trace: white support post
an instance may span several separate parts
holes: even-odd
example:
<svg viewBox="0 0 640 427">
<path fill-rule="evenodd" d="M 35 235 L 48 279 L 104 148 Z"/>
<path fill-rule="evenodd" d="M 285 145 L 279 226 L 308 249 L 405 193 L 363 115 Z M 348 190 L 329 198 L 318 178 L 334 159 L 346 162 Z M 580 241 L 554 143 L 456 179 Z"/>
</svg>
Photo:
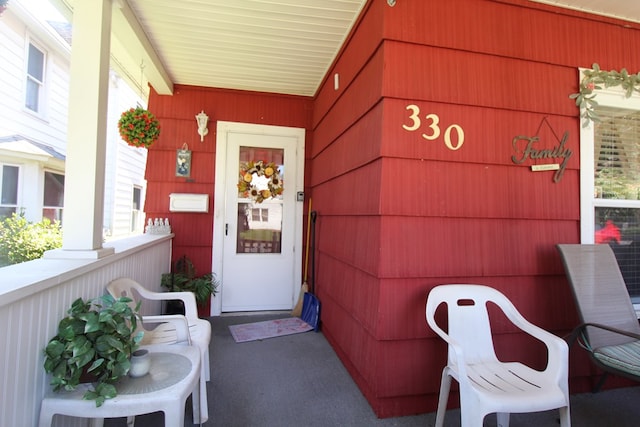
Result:
<svg viewBox="0 0 640 427">
<path fill-rule="evenodd" d="M 113 249 L 102 249 L 102 240 L 105 174 L 106 134 L 112 5 L 112 0 L 82 0 L 74 3 L 73 16 L 73 40 L 71 58 L 68 139 L 66 158 L 65 185 L 63 223 L 63 249 L 49 252 L 44 256 L 59 258 L 100 258 L 114 252 Z"/>
</svg>

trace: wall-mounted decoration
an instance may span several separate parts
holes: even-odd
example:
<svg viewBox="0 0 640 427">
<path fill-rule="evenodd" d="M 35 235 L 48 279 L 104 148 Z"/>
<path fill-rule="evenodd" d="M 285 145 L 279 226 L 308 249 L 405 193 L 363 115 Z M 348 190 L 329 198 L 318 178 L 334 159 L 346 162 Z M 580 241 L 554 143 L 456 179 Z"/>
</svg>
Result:
<svg viewBox="0 0 640 427">
<path fill-rule="evenodd" d="M 170 204 L 169 208 L 170 212 L 199 212 L 204 213 L 208 212 L 209 202 L 209 194 L 198 194 L 176 193 L 170 193 Z"/>
<path fill-rule="evenodd" d="M 276 164 L 273 162 L 268 163 L 261 160 L 257 161 L 241 162 L 240 166 L 238 188 L 239 197 L 251 199 L 254 203 L 261 203 L 265 200 L 279 195 L 283 193 L 283 182 L 280 176 L 280 172 Z"/>
<path fill-rule="evenodd" d="M 442 139 L 445 145 L 449 150 L 456 151 L 463 147 L 465 136 L 462 126 L 455 124 L 447 125 L 440 123 L 440 117 L 434 113 L 425 114 L 421 113 L 420 107 L 414 104 L 406 105 L 406 110 L 410 112 L 408 119 L 411 124 L 403 124 L 402 127 L 405 131 L 413 132 L 422 130 L 421 134 L 422 138 L 428 141 L 434 141 Z M 426 120 L 423 122 L 422 117 Z"/>
<path fill-rule="evenodd" d="M 583 122 L 583 127 L 588 127 L 591 121 L 599 121 L 599 117 L 593 108 L 597 105 L 595 90 L 599 90 L 606 88 L 621 86 L 625 93 L 625 98 L 630 98 L 634 92 L 640 92 L 640 73 L 635 74 L 631 74 L 624 68 L 619 72 L 615 70 L 607 71 L 601 70 L 598 63 L 594 63 L 591 70 L 582 70 L 583 77 L 580 83 L 579 92 L 570 95 L 570 99 L 575 99 L 576 107 L 585 109 L 581 115 Z"/>
<path fill-rule="evenodd" d="M 531 165 L 531 170 L 535 172 L 555 170 L 553 181 L 557 183 L 560 181 L 563 175 L 568 162 L 572 154 L 571 150 L 565 146 L 569 136 L 569 132 L 565 131 L 561 139 L 559 138 L 545 116 L 542 120 L 534 136 L 530 136 L 520 135 L 513 138 L 512 143 L 513 148 L 516 154 L 511 157 L 513 163 L 518 164 L 522 164 L 529 160 L 536 161 L 550 159 L 562 159 L 562 163 L 548 163 Z M 549 148 L 538 148 L 537 143 L 540 142 L 540 131 L 543 125 L 548 126 L 555 141 L 559 144 Z"/>
<path fill-rule="evenodd" d="M 208 133 L 208 129 L 207 126 L 209 118 L 207 114 L 202 110 L 201 113 L 197 114 L 195 117 L 197 122 L 198 130 L 198 134 L 199 134 L 201 138 L 201 142 L 203 142 L 204 138 Z"/>
<path fill-rule="evenodd" d="M 177 150 L 176 161 L 176 176 L 181 177 L 190 177 L 191 171 L 191 152 L 188 148 L 188 146 L 185 142 L 182 147 L 182 148 Z"/>
</svg>

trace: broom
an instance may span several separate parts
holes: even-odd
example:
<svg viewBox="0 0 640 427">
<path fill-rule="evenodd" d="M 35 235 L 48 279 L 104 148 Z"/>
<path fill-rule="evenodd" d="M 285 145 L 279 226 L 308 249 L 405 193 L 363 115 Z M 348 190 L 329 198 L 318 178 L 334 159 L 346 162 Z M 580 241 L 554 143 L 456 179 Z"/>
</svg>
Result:
<svg viewBox="0 0 640 427">
<path fill-rule="evenodd" d="M 312 201 L 313 200 L 309 199 L 309 211 L 307 228 L 306 243 L 305 260 L 304 279 L 299 296 L 298 302 L 293 309 L 291 315 L 295 317 L 301 317 L 304 295 L 304 294 L 308 292 L 309 288 L 307 281 L 308 275 L 309 248 L 310 242 L 310 234 L 312 205 Z"/>
</svg>

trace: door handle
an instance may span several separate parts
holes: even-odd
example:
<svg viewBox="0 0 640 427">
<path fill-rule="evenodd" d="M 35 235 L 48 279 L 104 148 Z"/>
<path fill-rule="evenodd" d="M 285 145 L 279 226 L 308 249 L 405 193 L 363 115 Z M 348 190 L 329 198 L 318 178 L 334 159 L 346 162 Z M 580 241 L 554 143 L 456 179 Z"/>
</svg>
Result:
<svg viewBox="0 0 640 427">
<path fill-rule="evenodd" d="M 229 225 L 227 222 L 225 225 L 225 236 L 228 235 L 228 231 Z"/>
</svg>

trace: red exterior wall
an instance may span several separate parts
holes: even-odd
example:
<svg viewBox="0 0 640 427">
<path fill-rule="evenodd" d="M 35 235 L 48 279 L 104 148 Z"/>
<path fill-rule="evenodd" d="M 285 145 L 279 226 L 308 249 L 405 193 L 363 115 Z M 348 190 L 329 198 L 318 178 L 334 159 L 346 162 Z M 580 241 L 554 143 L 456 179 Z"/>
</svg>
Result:
<svg viewBox="0 0 640 427">
<path fill-rule="evenodd" d="M 380 418 L 435 410 L 441 371 L 446 359 L 446 346 L 429 331 L 423 316 L 428 290 L 440 283 L 484 283 L 503 291 L 529 320 L 561 336 L 577 324 L 577 317 L 555 244 L 579 242 L 579 112 L 568 96 L 578 89 L 578 69 L 598 62 L 603 69 L 640 69 L 639 26 L 550 7 L 523 0 L 407 0 L 390 7 L 383 1 L 369 1 L 357 26 L 314 99 L 178 86 L 173 97 L 151 95 L 150 108 L 160 119 L 164 129 L 159 143 L 150 150 L 147 178 L 149 182 L 146 211 L 150 217 L 169 217 L 177 234 L 173 256 L 190 255 L 200 270 L 211 264 L 212 215 L 168 214 L 168 194 L 181 191 L 213 193 L 215 124 L 202 145 L 199 141 L 193 116 L 203 109 L 215 120 L 223 120 L 308 128 L 305 185 L 317 212 L 316 292 L 322 303 L 322 330 Z M 538 149 L 555 147 L 566 130 L 569 136 L 565 146 L 574 152 L 561 180 L 553 182 L 554 171 L 531 172 L 532 160 L 515 165 L 512 141 L 516 136 L 539 136 Z M 543 365 L 546 357 L 539 345 L 528 340 L 503 321 L 498 321 L 496 344 L 499 355 Z M 571 392 L 590 389 L 595 371 L 582 353 L 571 350 Z M 185 141 L 193 151 L 194 183 L 174 177 L 175 152 Z M 445 130 L 455 123 L 464 133 L 464 144 L 455 151 L 445 145 Z M 438 115 L 441 135 L 430 142 L 419 135 L 433 133 L 426 114 Z M 416 132 L 404 129 L 411 124 L 409 105 L 419 107 L 422 124 Z M 339 73 L 340 89 L 333 89 L 333 74 Z M 609 380 L 607 386 L 619 386 L 625 382 Z M 461 140 L 452 135 L 451 144 L 455 147 Z"/>
<path fill-rule="evenodd" d="M 440 283 L 482 283 L 501 289 L 530 320 L 561 336 L 578 323 L 575 308 L 555 246 L 559 242 L 579 242 L 579 112 L 568 96 L 577 91 L 578 67 L 589 67 L 596 61 L 604 68 L 640 69 L 640 55 L 630 47 L 640 41 L 640 32 L 618 22 L 522 1 L 445 0 L 432 2 L 404 1 L 391 8 L 384 2 L 372 2 L 330 74 L 339 73 L 342 87 L 336 93 L 331 77 L 319 92 L 314 111 L 311 187 L 318 216 L 317 292 L 323 304 L 323 330 L 376 412 L 381 417 L 435 410 L 441 370 L 446 360 L 446 346 L 429 331 L 424 318 L 424 305 L 429 289 Z M 554 172 L 531 172 L 532 161 L 515 165 L 512 141 L 518 135 L 541 137 L 536 149 L 557 147 L 565 130 L 570 134 L 565 146 L 573 152 L 561 181 L 553 182 Z M 539 365 L 545 364 L 544 350 L 504 323 L 498 323 L 497 351 L 505 358 L 517 357 Z M 571 357 L 571 392 L 589 390 L 595 371 L 575 348 Z M 464 131 L 464 145 L 458 150 L 447 149 L 443 132 L 454 123 Z M 437 114 L 442 135 L 429 142 L 420 133 L 433 134 L 426 114 Z M 402 128 L 413 124 L 407 105 L 418 106 L 423 124 L 415 133 Z"/>
<path fill-rule="evenodd" d="M 305 128 L 309 128 L 313 102 L 310 98 L 177 85 L 172 96 L 162 96 L 152 91 L 149 101 L 149 108 L 158 118 L 161 124 L 161 135 L 157 143 L 149 149 L 146 177 L 148 183 L 145 210 L 147 218 L 168 218 L 175 234 L 172 256 L 174 261 L 185 254 L 192 260 L 197 271 L 203 274 L 211 271 L 212 259 L 214 181 L 215 173 L 216 121 L 228 121 Z M 209 194 L 209 213 L 169 213 L 169 197 L 170 193 L 194 193 Z M 175 177 L 176 152 L 185 142 L 192 151 L 192 165 L 190 178 Z M 200 143 L 195 116 L 203 109 L 209 117 L 208 134 Z M 306 135 L 307 146 L 311 146 L 311 135 Z"/>
</svg>

